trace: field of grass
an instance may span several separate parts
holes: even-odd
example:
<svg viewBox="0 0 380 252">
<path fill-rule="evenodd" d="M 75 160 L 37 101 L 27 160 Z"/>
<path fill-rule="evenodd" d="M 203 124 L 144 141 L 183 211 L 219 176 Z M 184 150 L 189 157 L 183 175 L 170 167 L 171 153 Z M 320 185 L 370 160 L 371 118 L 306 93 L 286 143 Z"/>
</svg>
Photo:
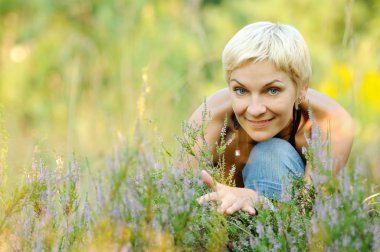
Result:
<svg viewBox="0 0 380 252">
<path fill-rule="evenodd" d="M 380 251 L 380 157 L 380 103 L 376 93 L 380 88 L 380 15 L 380 2 L 368 0 L 307 1 L 297 0 L 288 1 L 168 0 L 90 1 L 0 0 L 0 251 L 55 251 L 110 250 L 137 251 L 198 250 L 215 251 L 228 250 L 327 251 Z M 289 194 L 294 200 L 289 203 L 275 203 L 275 209 L 263 208 L 255 219 L 240 212 L 227 218 L 216 213 L 213 205 L 199 206 L 195 199 L 207 190 L 201 182 L 199 171 L 182 173 L 173 166 L 180 145 L 174 136 L 188 142 L 193 135 L 180 125 L 202 101 L 204 97 L 225 86 L 221 65 L 221 53 L 226 42 L 242 26 L 260 19 L 292 24 L 300 30 L 310 47 L 313 66 L 312 87 L 326 93 L 340 102 L 352 115 L 356 123 L 356 137 L 350 160 L 339 178 L 329 176 L 329 162 L 318 138 L 309 150 L 315 173 L 315 189 L 304 190 L 301 180 Z M 201 166 L 218 176 L 218 172 L 205 162 Z"/>
</svg>

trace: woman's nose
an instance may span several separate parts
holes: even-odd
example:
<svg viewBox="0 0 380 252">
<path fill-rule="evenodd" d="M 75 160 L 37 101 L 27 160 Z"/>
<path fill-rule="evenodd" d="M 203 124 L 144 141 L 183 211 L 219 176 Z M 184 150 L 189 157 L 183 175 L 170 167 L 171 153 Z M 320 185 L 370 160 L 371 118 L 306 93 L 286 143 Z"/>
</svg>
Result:
<svg viewBox="0 0 380 252">
<path fill-rule="evenodd" d="M 261 115 L 266 112 L 266 107 L 264 103 L 260 97 L 255 96 L 253 97 L 252 97 L 249 105 L 247 109 L 247 111 L 251 116 L 256 117 L 260 116 Z"/>
</svg>

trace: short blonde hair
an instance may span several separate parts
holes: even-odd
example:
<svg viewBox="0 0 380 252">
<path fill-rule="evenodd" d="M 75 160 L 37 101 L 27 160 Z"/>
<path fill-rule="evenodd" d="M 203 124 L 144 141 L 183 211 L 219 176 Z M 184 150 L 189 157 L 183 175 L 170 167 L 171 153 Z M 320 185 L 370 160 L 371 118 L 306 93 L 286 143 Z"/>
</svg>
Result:
<svg viewBox="0 0 380 252">
<path fill-rule="evenodd" d="M 300 89 L 310 82 L 312 71 L 309 50 L 304 39 L 298 30 L 289 25 L 281 24 L 276 24 L 269 22 L 256 22 L 244 27 L 234 35 L 226 45 L 223 52 L 222 59 L 225 77 L 227 82 L 229 82 L 230 76 L 233 71 L 248 61 L 259 62 L 268 60 L 273 63 L 276 68 L 288 74 L 295 84 L 298 97 Z"/>
</svg>

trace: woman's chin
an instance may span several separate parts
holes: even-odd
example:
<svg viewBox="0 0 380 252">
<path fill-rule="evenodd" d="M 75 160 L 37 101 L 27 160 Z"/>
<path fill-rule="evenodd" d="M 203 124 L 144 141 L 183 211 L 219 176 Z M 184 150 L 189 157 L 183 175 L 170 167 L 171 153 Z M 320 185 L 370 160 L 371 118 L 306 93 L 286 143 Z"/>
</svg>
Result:
<svg viewBox="0 0 380 252">
<path fill-rule="evenodd" d="M 276 136 L 277 132 L 271 128 L 259 129 L 251 129 L 253 128 L 248 126 L 250 125 L 242 125 L 243 128 L 249 137 L 255 142 L 263 142 L 268 140 Z"/>
<path fill-rule="evenodd" d="M 249 136 L 251 137 L 251 139 L 256 142 L 263 142 L 268 140 L 274 137 L 274 135 L 262 134 L 253 134 Z"/>
</svg>

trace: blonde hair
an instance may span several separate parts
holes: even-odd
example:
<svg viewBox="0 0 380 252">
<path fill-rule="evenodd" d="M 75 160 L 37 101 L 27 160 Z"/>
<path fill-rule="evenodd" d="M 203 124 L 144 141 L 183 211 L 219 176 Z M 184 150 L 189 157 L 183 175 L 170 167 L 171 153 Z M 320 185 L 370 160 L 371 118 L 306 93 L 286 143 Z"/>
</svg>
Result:
<svg viewBox="0 0 380 252">
<path fill-rule="evenodd" d="M 276 24 L 269 22 L 257 22 L 246 26 L 236 33 L 225 46 L 222 57 L 223 67 L 226 80 L 228 83 L 232 71 L 238 68 L 248 61 L 259 62 L 268 60 L 273 63 L 276 68 L 288 74 L 295 84 L 298 96 L 301 89 L 310 81 L 312 72 L 309 51 L 305 41 L 299 31 L 290 25 L 280 24 Z"/>
</svg>

